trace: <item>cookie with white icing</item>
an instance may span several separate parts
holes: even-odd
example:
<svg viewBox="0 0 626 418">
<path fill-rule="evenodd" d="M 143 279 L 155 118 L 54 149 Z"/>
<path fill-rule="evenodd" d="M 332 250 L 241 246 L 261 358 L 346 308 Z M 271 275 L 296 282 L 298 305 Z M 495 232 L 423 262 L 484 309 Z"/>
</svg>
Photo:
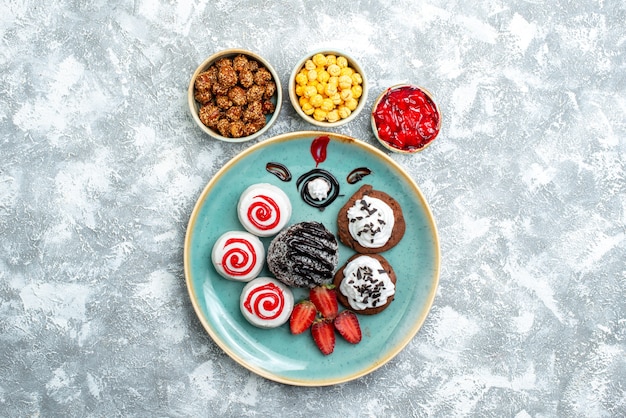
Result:
<svg viewBox="0 0 626 418">
<path fill-rule="evenodd" d="M 286 226 L 292 214 L 292 208 L 290 200 L 284 191 L 278 187 L 268 183 L 260 183 L 249 186 L 240 196 L 237 208 L 239 220 L 245 229 L 252 234 L 262 237 L 267 237 L 275 235 Z"/>
<path fill-rule="evenodd" d="M 283 284 L 272 278 L 266 277 L 259 277 L 246 284 L 242 291 L 240 298 L 240 309 L 245 319 L 253 325 L 262 328 L 275 328 L 287 322 L 290 317 L 294 304 L 294 298 L 290 289 Z"/>
<path fill-rule="evenodd" d="M 345 307 L 361 314 L 371 315 L 379 313 L 388 307 L 394 298 L 397 278 L 393 269 L 386 259 L 378 254 L 354 254 L 335 274 L 333 283 L 337 291 L 337 300 Z"/>
<path fill-rule="evenodd" d="M 339 211 L 337 220 L 339 240 L 345 245 L 362 254 L 372 254 L 386 251 L 395 246 L 402 238 L 405 232 L 406 226 L 401 207 L 397 201 L 385 192 L 374 190 L 371 185 L 363 185 L 348 201 Z"/>
<path fill-rule="evenodd" d="M 263 267 L 265 259 L 265 250 L 263 244 L 258 237 L 247 232 L 243 231 L 228 231 L 221 235 L 214 244 L 211 256 L 212 262 L 217 272 L 226 279 L 243 282 L 247 282 L 257 277 Z"/>
</svg>

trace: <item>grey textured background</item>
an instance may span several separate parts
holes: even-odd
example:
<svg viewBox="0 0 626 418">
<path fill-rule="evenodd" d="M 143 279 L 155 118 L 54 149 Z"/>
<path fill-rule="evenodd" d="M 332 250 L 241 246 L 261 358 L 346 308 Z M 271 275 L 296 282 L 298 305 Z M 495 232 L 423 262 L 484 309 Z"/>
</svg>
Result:
<svg viewBox="0 0 626 418">
<path fill-rule="evenodd" d="M 0 249 L 0 416 L 304 416 L 381 416 L 614 417 L 626 415 L 626 196 L 626 4 L 622 1 L 381 1 L 213 1 L 205 0 L 69 1 L 0 1 Z M 308 51 L 327 46 L 344 49 L 359 58 L 371 81 L 369 102 L 387 86 L 408 81 L 431 89 L 444 114 L 444 129 L 434 145 L 418 156 L 392 155 L 421 186 L 438 222 L 442 248 L 440 289 L 425 325 L 404 351 L 381 369 L 358 380 L 329 388 L 297 388 L 266 381 L 236 364 L 212 342 L 194 315 L 183 279 L 183 242 L 188 218 L 201 189 L 224 162 L 250 145 L 215 143 L 195 128 L 186 106 L 186 88 L 195 67 L 209 55 L 223 48 L 242 47 L 259 53 L 273 63 L 285 87 L 291 67 Z M 286 97 L 279 120 L 260 141 L 277 134 L 313 128 L 297 118 Z M 337 131 L 375 144 L 367 113 Z"/>
</svg>

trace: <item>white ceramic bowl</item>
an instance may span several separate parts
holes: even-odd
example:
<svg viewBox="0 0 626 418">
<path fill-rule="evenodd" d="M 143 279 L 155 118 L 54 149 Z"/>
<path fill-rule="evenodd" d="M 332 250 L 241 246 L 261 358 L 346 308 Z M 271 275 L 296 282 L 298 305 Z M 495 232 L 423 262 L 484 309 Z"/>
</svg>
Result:
<svg viewBox="0 0 626 418">
<path fill-rule="evenodd" d="M 289 93 L 289 97 L 292 105 L 300 117 L 311 124 L 321 127 L 328 128 L 336 127 L 348 123 L 357 117 L 364 107 L 367 99 L 368 89 L 368 85 L 366 77 L 362 67 L 354 58 L 344 52 L 330 49 L 324 49 L 315 51 L 307 55 L 298 62 L 294 68 L 290 76 L 288 89 Z M 296 94 L 296 77 L 307 61 L 312 59 L 317 54 L 330 55 L 341 56 L 346 58 L 348 62 L 348 66 L 361 75 L 362 82 L 361 85 L 362 91 L 361 95 L 358 99 L 358 106 L 352 111 L 348 117 L 333 122 L 316 120 L 312 115 L 307 115 L 303 110 L 299 102 L 300 97 Z"/>
<path fill-rule="evenodd" d="M 423 87 L 407 84 L 398 84 L 384 90 L 377 98 L 372 106 L 371 121 L 372 130 L 376 138 L 384 147 L 392 151 L 405 154 L 414 154 L 423 150 L 433 142 L 441 130 L 442 115 L 430 92 Z M 387 123 L 377 112 L 388 114 L 395 113 L 394 117 L 390 118 L 395 122 Z M 407 96 L 411 96 L 411 105 L 399 103 Z M 390 126 L 388 131 L 384 125 Z"/>
<path fill-rule="evenodd" d="M 264 134 L 276 120 L 280 112 L 282 101 L 282 88 L 278 74 L 272 66 L 263 58 L 257 54 L 243 49 L 227 49 L 216 53 L 210 56 L 203 62 L 198 67 L 191 78 L 188 88 L 188 104 L 191 115 L 199 128 L 207 134 L 216 139 L 227 142 L 242 142 L 254 139 Z M 223 136 L 217 131 L 205 126 L 200 119 L 199 114 L 201 105 L 194 97 L 194 86 L 197 76 L 201 73 L 205 71 L 221 58 L 232 58 L 241 54 L 256 61 L 270 72 L 276 85 L 276 91 L 270 100 L 274 105 L 274 112 L 266 115 L 266 124 L 258 131 L 250 135 L 238 138 L 234 138 Z"/>
</svg>

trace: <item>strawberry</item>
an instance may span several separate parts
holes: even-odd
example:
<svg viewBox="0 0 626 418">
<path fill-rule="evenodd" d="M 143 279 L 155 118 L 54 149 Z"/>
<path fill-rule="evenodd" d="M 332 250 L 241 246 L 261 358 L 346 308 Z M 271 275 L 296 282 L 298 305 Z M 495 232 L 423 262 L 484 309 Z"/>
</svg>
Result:
<svg viewBox="0 0 626 418">
<path fill-rule="evenodd" d="M 315 305 L 318 311 L 324 318 L 332 320 L 337 316 L 338 310 L 338 306 L 336 292 L 333 285 L 324 285 L 311 288 L 309 298 Z"/>
<path fill-rule="evenodd" d="M 333 322 L 335 328 L 342 337 L 347 341 L 352 344 L 356 344 L 361 341 L 362 335 L 358 319 L 355 313 L 349 310 L 345 310 L 340 313 L 336 317 Z"/>
<path fill-rule="evenodd" d="M 315 305 L 309 300 L 303 300 L 294 306 L 293 310 L 290 317 L 290 329 L 292 334 L 299 334 L 303 332 L 309 328 L 312 324 L 315 319 L 317 312 Z"/>
<path fill-rule="evenodd" d="M 317 346 L 324 355 L 328 355 L 332 353 L 334 349 L 335 343 L 335 334 L 333 325 L 331 320 L 325 319 L 317 319 L 313 324 L 311 328 L 311 333 L 315 342 Z"/>
</svg>

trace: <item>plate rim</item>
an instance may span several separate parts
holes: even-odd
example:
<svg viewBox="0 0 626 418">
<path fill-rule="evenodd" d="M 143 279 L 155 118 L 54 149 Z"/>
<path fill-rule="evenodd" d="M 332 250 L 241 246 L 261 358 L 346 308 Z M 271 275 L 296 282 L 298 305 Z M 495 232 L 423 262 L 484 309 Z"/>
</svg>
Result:
<svg viewBox="0 0 626 418">
<path fill-rule="evenodd" d="M 252 145 L 237 154 L 224 164 L 209 180 L 196 200 L 188 222 L 185 235 L 183 256 L 184 260 L 184 271 L 186 287 L 196 316 L 213 341 L 234 361 L 248 370 L 262 377 L 279 383 L 296 386 L 309 386 L 314 387 L 335 385 L 357 379 L 371 373 L 386 364 L 398 355 L 410 342 L 420 330 L 432 308 L 439 284 L 441 264 L 441 250 L 437 226 L 431 209 L 420 188 L 410 175 L 394 160 L 386 154 L 375 147 L 361 140 L 347 135 L 331 132 L 312 130 L 283 133 Z M 227 171 L 245 157 L 259 149 L 277 143 L 300 139 L 308 136 L 327 136 L 345 143 L 351 143 L 362 148 L 380 158 L 395 169 L 411 187 L 420 200 L 427 216 L 426 222 L 431 226 L 434 251 L 435 255 L 434 264 L 434 271 L 431 290 L 426 299 L 422 313 L 415 321 L 409 331 L 402 339 L 384 358 L 357 372 L 337 378 L 306 380 L 283 377 L 250 364 L 234 352 L 217 334 L 209 323 L 198 303 L 197 292 L 193 285 L 190 255 L 191 240 L 193 235 L 193 228 L 209 193 Z"/>
</svg>

